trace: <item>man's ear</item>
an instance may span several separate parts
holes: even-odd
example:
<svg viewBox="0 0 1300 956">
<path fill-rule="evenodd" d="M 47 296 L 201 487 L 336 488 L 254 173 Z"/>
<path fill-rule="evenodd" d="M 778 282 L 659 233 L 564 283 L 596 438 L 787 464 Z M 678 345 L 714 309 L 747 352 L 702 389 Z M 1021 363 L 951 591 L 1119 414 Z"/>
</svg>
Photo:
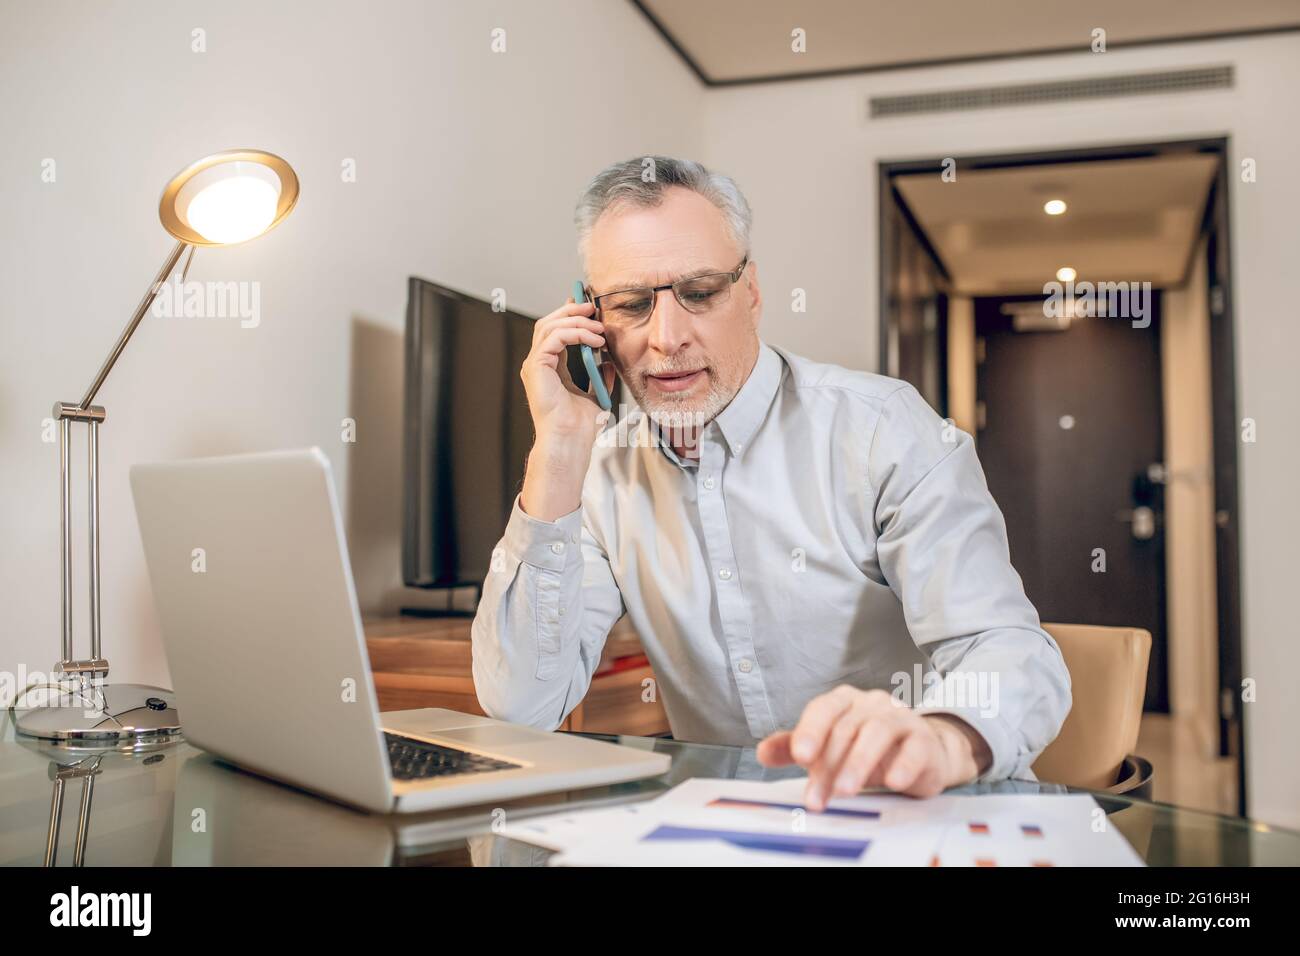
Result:
<svg viewBox="0 0 1300 956">
<path fill-rule="evenodd" d="M 750 262 L 746 270 L 746 275 L 744 280 L 747 284 L 751 294 L 751 304 L 749 310 L 751 321 L 754 328 L 758 328 L 762 313 L 762 297 L 757 273 L 758 267 L 756 262 Z"/>
</svg>

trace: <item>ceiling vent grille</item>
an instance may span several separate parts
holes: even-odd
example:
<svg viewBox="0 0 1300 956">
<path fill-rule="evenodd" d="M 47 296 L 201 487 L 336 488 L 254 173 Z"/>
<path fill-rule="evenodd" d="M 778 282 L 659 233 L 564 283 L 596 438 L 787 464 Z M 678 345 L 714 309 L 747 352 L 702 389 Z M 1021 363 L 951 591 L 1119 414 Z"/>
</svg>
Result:
<svg viewBox="0 0 1300 956">
<path fill-rule="evenodd" d="M 869 98 L 869 114 L 872 119 L 926 113 L 961 111 L 1067 102 L 1105 98 L 1231 88 L 1234 83 L 1234 68 L 1229 65 L 1118 75 L 1072 80 L 1063 80 Z"/>
</svg>

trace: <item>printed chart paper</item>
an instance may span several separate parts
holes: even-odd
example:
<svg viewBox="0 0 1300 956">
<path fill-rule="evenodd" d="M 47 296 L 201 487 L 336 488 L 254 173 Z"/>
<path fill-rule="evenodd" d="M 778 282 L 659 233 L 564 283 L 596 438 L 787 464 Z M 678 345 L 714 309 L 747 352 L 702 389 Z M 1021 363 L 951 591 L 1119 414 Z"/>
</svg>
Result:
<svg viewBox="0 0 1300 956">
<path fill-rule="evenodd" d="M 498 835 L 556 850 L 553 865 L 575 865 L 1016 866 L 1144 865 L 1089 795 L 952 795 L 920 800 L 886 792 L 834 799 L 824 812 L 812 812 L 801 803 L 806 780 L 750 781 L 695 778 L 652 800 L 614 807 L 549 815 L 506 824 Z"/>
</svg>

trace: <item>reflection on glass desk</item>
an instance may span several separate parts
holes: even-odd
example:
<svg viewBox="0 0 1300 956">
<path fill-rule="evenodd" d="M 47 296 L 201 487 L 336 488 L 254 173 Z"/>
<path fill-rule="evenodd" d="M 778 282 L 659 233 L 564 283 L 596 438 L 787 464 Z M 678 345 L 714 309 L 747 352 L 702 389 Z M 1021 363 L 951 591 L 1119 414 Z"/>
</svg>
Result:
<svg viewBox="0 0 1300 956">
<path fill-rule="evenodd" d="M 130 866 L 213 865 L 225 866 L 546 865 L 550 852 L 494 835 L 506 819 L 652 798 L 688 778 L 774 779 L 798 773 L 768 770 L 757 763 L 753 749 L 689 743 L 653 738 L 591 736 L 670 754 L 671 771 L 660 778 L 431 813 L 382 816 L 362 813 L 236 769 L 184 742 L 141 753 L 70 753 L 13 734 L 13 719 L 6 719 L 0 752 L 0 865 L 43 865 Z M 1300 833 L 1222 815 L 1094 792 L 1112 822 L 1151 866 L 1300 865 Z M 1061 793 L 1065 788 L 1026 780 L 959 788 L 954 793 Z"/>
</svg>

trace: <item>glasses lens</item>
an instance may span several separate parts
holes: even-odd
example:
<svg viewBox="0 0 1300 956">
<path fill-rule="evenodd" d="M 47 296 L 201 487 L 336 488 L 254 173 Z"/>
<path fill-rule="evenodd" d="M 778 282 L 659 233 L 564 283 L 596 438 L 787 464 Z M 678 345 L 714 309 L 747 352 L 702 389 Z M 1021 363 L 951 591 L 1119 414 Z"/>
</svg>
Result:
<svg viewBox="0 0 1300 956">
<path fill-rule="evenodd" d="M 704 276 L 685 280 L 676 285 L 675 289 L 678 300 L 687 311 L 697 314 L 704 313 L 724 303 L 731 286 L 730 275 L 726 274 Z"/>
<path fill-rule="evenodd" d="M 628 290 L 599 297 L 599 305 L 604 321 L 618 325 L 631 324 L 644 320 L 652 311 L 655 297 L 652 292 L 641 290 Z"/>
</svg>

